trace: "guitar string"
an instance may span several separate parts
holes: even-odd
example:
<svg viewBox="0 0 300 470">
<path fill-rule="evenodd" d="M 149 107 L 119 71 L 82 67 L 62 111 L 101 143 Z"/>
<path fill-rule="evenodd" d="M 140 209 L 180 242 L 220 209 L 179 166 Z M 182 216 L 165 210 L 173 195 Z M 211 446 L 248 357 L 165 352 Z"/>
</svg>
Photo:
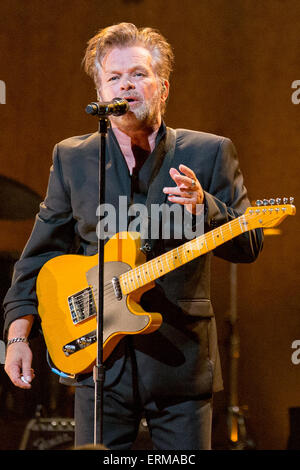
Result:
<svg viewBox="0 0 300 470">
<path fill-rule="evenodd" d="M 187 244 L 195 245 L 200 242 L 201 243 L 200 239 L 202 238 L 209 243 L 213 242 L 216 248 L 221 244 L 216 244 L 212 231 L 216 234 L 219 230 L 222 235 L 228 235 L 230 232 L 230 239 L 246 231 L 240 231 L 241 227 L 240 223 L 243 216 L 241 216 L 216 229 L 188 242 L 174 250 L 172 250 L 160 256 L 160 258 L 164 257 L 167 262 L 172 261 L 175 269 L 177 266 L 174 259 L 180 258 L 183 254 L 187 257 L 186 252 L 191 250 L 186 250 Z M 126 277 L 128 282 L 137 282 L 139 285 L 139 279 L 142 280 L 142 286 L 138 285 L 138 288 L 134 284 L 135 290 L 152 281 L 152 277 L 144 283 L 144 282 L 140 274 L 137 275 L 137 271 L 143 271 L 144 277 L 145 279 L 148 274 L 148 270 L 145 274 L 144 267 L 146 264 L 152 268 L 155 277 L 160 277 L 160 275 L 155 274 L 154 265 L 158 268 L 157 264 L 160 260 L 154 260 L 147 261 L 145 264 L 132 269 L 125 273 L 123 273 L 120 277 Z M 198 246 L 195 251 L 200 254 L 198 254 L 190 259 L 184 261 L 180 260 L 180 265 L 190 261 L 201 255 L 201 251 L 204 246 L 203 240 L 200 250 Z M 212 251 L 215 248 L 209 249 L 207 245 L 206 249 L 202 254 Z M 104 285 L 104 288 L 111 287 L 110 282 Z M 238 225 L 238 233 L 233 233 L 236 228 Z M 166 272 L 165 267 L 164 270 L 159 269 L 161 273 Z M 129 273 L 135 280 L 128 278 Z M 222 237 L 222 244 L 229 240 L 224 241 L 224 237 Z M 252 218 L 260 218 L 259 214 Z M 95 289 L 93 293 L 97 294 L 97 289 Z M 78 295 L 84 296 L 86 292 Z M 175 251 L 177 254 L 174 258 Z M 114 295 L 113 288 L 111 290 Z M 194 251 L 193 247 L 192 251 Z"/>
<path fill-rule="evenodd" d="M 160 256 L 159 258 L 166 261 L 168 265 L 170 260 L 173 264 L 173 269 L 185 264 L 202 255 L 213 250 L 215 248 L 235 237 L 249 230 L 245 230 L 241 231 L 241 219 L 245 216 L 243 215 L 227 223 L 182 245 L 175 249 L 169 251 Z M 157 263 L 161 261 L 156 258 L 145 263 L 121 275 L 119 280 L 126 279 L 128 284 L 131 285 L 135 284 L 135 280 L 128 278 L 129 272 L 133 279 L 138 270 L 142 270 L 145 278 L 149 270 L 145 274 L 145 264 L 151 267 L 154 274 L 154 279 L 150 277 L 148 283 L 164 274 L 156 274 L 154 268 L 166 273 L 172 271 L 172 269 L 166 270 L 163 265 L 164 270 L 158 269 Z M 215 238 L 213 232 L 216 234 L 219 232 L 221 233 L 222 243 L 216 244 Z M 188 251 L 195 251 L 197 254 L 189 259 L 187 255 Z M 257 214 L 256 217 L 252 216 L 251 220 L 260 218 L 262 214 Z M 207 241 L 208 244 L 212 243 L 216 246 L 210 248 L 207 246 L 205 247 Z M 193 249 L 187 250 L 187 245 L 192 245 Z M 179 258 L 180 265 L 176 264 L 175 259 Z M 134 290 L 142 286 L 137 287 L 134 285 Z M 238 228 L 237 233 L 232 233 Z M 229 233 L 229 238 L 224 240 Z M 202 243 L 200 250 L 198 245 Z M 200 252 L 204 247 L 204 252 Z M 183 260 L 183 256 L 188 259 Z"/>
<path fill-rule="evenodd" d="M 160 260 L 162 258 L 168 262 L 172 261 L 174 265 L 172 269 L 160 271 L 161 272 L 167 273 L 180 266 L 189 262 L 196 258 L 213 250 L 214 248 L 205 247 L 205 251 L 201 252 L 204 247 L 204 242 L 212 242 L 215 246 L 215 248 L 243 233 L 250 231 L 248 230 L 241 231 L 241 219 L 245 220 L 245 214 L 215 229 L 187 242 L 182 245 L 159 256 Z M 155 274 L 154 265 L 157 269 L 157 263 L 161 261 L 156 259 L 151 260 L 120 275 L 120 279 L 126 278 L 128 283 L 136 282 L 133 280 L 134 276 L 139 284 L 139 278 L 142 282 L 142 285 L 137 287 L 134 284 L 134 291 L 157 278 L 158 278 L 164 274 Z M 145 279 L 149 270 L 145 273 L 144 268 L 145 264 L 152 268 L 155 278 L 150 277 L 148 281 L 144 282 L 141 275 L 135 276 L 138 270 L 142 270 Z M 183 261 L 180 259 L 180 265 L 176 265 L 174 259 L 180 258 L 184 255 L 187 257 L 186 252 L 190 251 L 196 251 L 198 254 L 190 259 Z M 104 295 L 108 288 L 111 292 L 113 298 L 115 297 L 115 293 L 110 281 L 104 284 Z M 222 243 L 216 244 L 213 232 L 217 235 L 218 231 L 221 232 Z M 80 294 L 74 294 L 74 297 L 82 298 L 90 291 L 86 291 Z M 251 217 L 251 220 L 255 220 L 260 218 L 262 215 L 261 213 Z M 193 245 L 194 247 L 190 250 L 186 250 L 188 244 Z M 94 299 L 99 289 L 94 289 Z M 202 241 L 202 245 L 201 248 L 195 246 Z M 238 228 L 237 234 L 233 232 Z M 224 240 L 229 233 L 229 238 Z M 86 303 L 84 298 L 81 303 Z M 129 275 L 133 278 L 129 279 Z"/>
</svg>

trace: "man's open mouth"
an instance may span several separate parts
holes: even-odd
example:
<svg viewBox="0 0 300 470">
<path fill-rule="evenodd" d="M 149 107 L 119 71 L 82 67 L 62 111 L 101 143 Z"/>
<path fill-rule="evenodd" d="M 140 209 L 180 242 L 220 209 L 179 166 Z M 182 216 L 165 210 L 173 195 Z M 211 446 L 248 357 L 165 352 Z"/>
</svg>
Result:
<svg viewBox="0 0 300 470">
<path fill-rule="evenodd" d="M 124 99 L 130 103 L 134 103 L 139 101 L 137 98 L 133 97 L 125 97 Z"/>
</svg>

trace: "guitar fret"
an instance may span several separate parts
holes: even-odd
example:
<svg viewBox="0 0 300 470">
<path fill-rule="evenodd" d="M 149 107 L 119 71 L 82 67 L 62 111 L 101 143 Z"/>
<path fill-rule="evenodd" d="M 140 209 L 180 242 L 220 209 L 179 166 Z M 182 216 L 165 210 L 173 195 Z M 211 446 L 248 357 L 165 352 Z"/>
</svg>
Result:
<svg viewBox="0 0 300 470">
<path fill-rule="evenodd" d="M 158 257 L 148 261 L 143 265 L 135 268 L 123 275 L 122 290 L 127 292 L 131 292 L 144 285 L 152 281 L 200 256 L 215 249 L 218 246 L 248 230 L 250 225 L 246 216 L 244 215 L 232 220 L 217 228 L 163 254 Z"/>
<path fill-rule="evenodd" d="M 133 271 L 135 270 L 131 270 L 131 274 L 130 278 L 131 286 L 132 284 L 134 285 L 134 289 L 135 289 L 137 288 L 135 282 L 134 277 L 134 273 Z"/>
<path fill-rule="evenodd" d="M 214 233 L 213 232 L 215 231 L 212 231 L 211 234 L 213 241 L 215 245 L 216 248 L 217 244 L 214 237 Z"/>
<path fill-rule="evenodd" d="M 153 261 L 152 259 L 152 267 L 154 272 L 155 280 L 158 276 L 159 278 L 158 273 L 158 269 L 157 265 L 156 260 L 155 258 Z"/>
<path fill-rule="evenodd" d="M 160 258 L 161 264 L 163 268 L 164 273 L 165 271 L 165 267 L 163 263 L 163 259 L 164 259 L 162 255 Z"/>
<path fill-rule="evenodd" d="M 181 250 L 182 252 L 183 250 L 184 255 L 187 260 L 188 261 L 189 261 L 186 253 L 185 247 L 183 246 Z"/>
<path fill-rule="evenodd" d="M 133 273 L 135 276 L 135 278 L 138 284 L 138 287 L 140 287 L 139 280 L 137 274 L 137 269 L 133 269 Z"/>
<path fill-rule="evenodd" d="M 152 269 L 153 275 L 153 281 L 156 277 L 155 272 L 153 266 L 153 262 L 151 259 L 150 265 Z"/>
<path fill-rule="evenodd" d="M 160 269 L 161 265 L 159 267 L 158 263 L 161 263 L 161 261 L 159 258 L 156 263 L 156 267 L 157 267 L 159 273 L 162 273 L 163 271 L 164 270 Z"/>
<path fill-rule="evenodd" d="M 228 226 L 232 235 L 234 235 L 233 230 L 232 232 L 231 222 L 229 222 Z"/>
<path fill-rule="evenodd" d="M 139 266 L 137 269 L 137 271 L 138 275 L 137 273 L 138 281 L 144 282 L 142 281 L 141 270 Z"/>
<path fill-rule="evenodd" d="M 168 264 L 170 268 L 170 272 L 171 271 L 175 268 L 176 268 L 176 263 L 175 265 L 173 254 L 173 250 L 169 251 L 165 254 L 165 255 L 168 261 Z M 173 266 L 172 268 L 170 267 L 169 262 L 170 261 L 171 261 Z"/>
<path fill-rule="evenodd" d="M 165 256 L 165 257 L 168 268 L 169 273 L 171 270 L 168 260 L 168 257 L 166 253 Z"/>
<path fill-rule="evenodd" d="M 144 276 L 145 282 L 146 283 L 150 282 L 149 281 L 146 276 L 147 276 L 148 272 L 145 273 L 144 268 L 145 267 L 141 266 L 141 269 Z"/>
<path fill-rule="evenodd" d="M 239 217 L 238 219 L 240 227 L 241 227 L 242 232 L 246 231 L 245 230 L 241 222 L 241 218 Z"/>
<path fill-rule="evenodd" d="M 187 249 L 186 251 L 187 255 L 187 259 L 188 261 L 190 260 L 189 256 L 190 252 L 192 255 L 192 259 L 194 258 L 193 247 L 192 242 L 188 242 L 187 246 L 186 244 Z"/>
<path fill-rule="evenodd" d="M 141 265 L 140 267 L 141 279 L 143 283 L 147 283 L 147 281 L 145 277 L 145 274 L 144 269 Z"/>
<path fill-rule="evenodd" d="M 176 253 L 177 251 L 178 258 L 181 264 L 181 258 L 179 252 L 179 248 L 176 248 Z"/>
<path fill-rule="evenodd" d="M 219 229 L 215 229 L 214 231 L 217 239 L 216 244 L 217 247 L 220 243 L 220 239 L 219 241 L 220 236 Z"/>
<path fill-rule="evenodd" d="M 179 257 L 177 256 L 175 251 L 174 249 L 169 252 L 169 256 L 171 256 L 171 259 L 173 263 L 173 269 L 176 269 L 177 267 L 176 259 Z"/>
</svg>

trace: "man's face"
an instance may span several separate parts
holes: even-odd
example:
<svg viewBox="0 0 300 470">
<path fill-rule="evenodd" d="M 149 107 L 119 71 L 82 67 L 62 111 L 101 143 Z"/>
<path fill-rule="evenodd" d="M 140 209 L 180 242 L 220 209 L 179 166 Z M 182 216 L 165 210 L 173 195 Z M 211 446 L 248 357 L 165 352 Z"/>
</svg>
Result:
<svg viewBox="0 0 300 470">
<path fill-rule="evenodd" d="M 161 84 L 153 68 L 152 57 L 149 51 L 143 47 L 139 46 L 134 46 L 123 48 L 114 48 L 106 54 L 102 62 L 101 83 L 100 96 L 103 101 L 109 101 L 117 97 L 127 99 L 131 110 L 123 116 L 113 119 L 116 124 L 129 125 L 133 126 L 136 124 L 148 126 L 155 125 L 159 125 L 161 121 L 161 102 L 167 98 L 168 88 L 168 82 L 165 83 L 164 93 L 162 93 Z"/>
</svg>

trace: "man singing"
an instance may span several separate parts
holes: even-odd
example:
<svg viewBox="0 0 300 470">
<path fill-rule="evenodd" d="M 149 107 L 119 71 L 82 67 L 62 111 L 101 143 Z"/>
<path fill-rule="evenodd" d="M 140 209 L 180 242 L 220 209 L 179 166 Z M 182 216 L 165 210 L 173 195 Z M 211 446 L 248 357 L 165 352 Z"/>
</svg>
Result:
<svg viewBox="0 0 300 470">
<path fill-rule="evenodd" d="M 86 71 L 94 80 L 99 100 L 107 102 L 117 97 L 127 99 L 130 109 L 124 116 L 111 116 L 107 139 L 106 184 L 105 202 L 114 205 L 118 216 L 119 196 L 126 196 L 129 204 L 177 204 L 190 214 L 193 224 L 201 204 L 204 209 L 204 228 L 206 232 L 242 215 L 249 204 L 234 146 L 229 139 L 206 133 L 182 129 L 174 130 L 166 127 L 163 117 L 170 86 L 169 78 L 173 63 L 172 48 L 160 33 L 150 28 L 138 28 L 132 24 L 122 23 L 105 28 L 89 41 L 84 60 Z M 130 449 L 136 438 L 141 417 L 146 417 L 154 448 L 160 450 L 190 450 L 211 449 L 212 397 L 222 386 L 215 319 L 210 299 L 210 252 L 168 273 L 157 280 L 154 287 L 143 295 L 141 302 L 144 310 L 159 312 L 163 319 L 161 327 L 150 335 L 129 335 L 123 338 L 105 362 L 103 440 L 108 449 Z M 55 146 L 47 193 L 36 220 L 31 236 L 15 268 L 12 285 L 5 298 L 5 337 L 8 342 L 5 369 L 13 383 L 20 388 L 29 389 L 34 378 L 31 349 L 28 340 L 38 324 L 38 302 L 35 290 L 37 274 L 46 261 L 58 255 L 74 252 L 89 256 L 97 253 L 98 154 L 98 133 L 66 139 Z M 75 387 L 76 446 L 93 443 L 94 421 L 94 381 L 91 374 L 79 374 L 72 383 Z M 216 248 L 212 253 L 232 262 L 253 262 L 262 248 L 262 232 L 258 230 L 244 233 Z M 146 242 L 148 260 L 186 242 L 184 235 L 179 240 L 170 230 L 170 237 L 148 238 Z"/>
</svg>

